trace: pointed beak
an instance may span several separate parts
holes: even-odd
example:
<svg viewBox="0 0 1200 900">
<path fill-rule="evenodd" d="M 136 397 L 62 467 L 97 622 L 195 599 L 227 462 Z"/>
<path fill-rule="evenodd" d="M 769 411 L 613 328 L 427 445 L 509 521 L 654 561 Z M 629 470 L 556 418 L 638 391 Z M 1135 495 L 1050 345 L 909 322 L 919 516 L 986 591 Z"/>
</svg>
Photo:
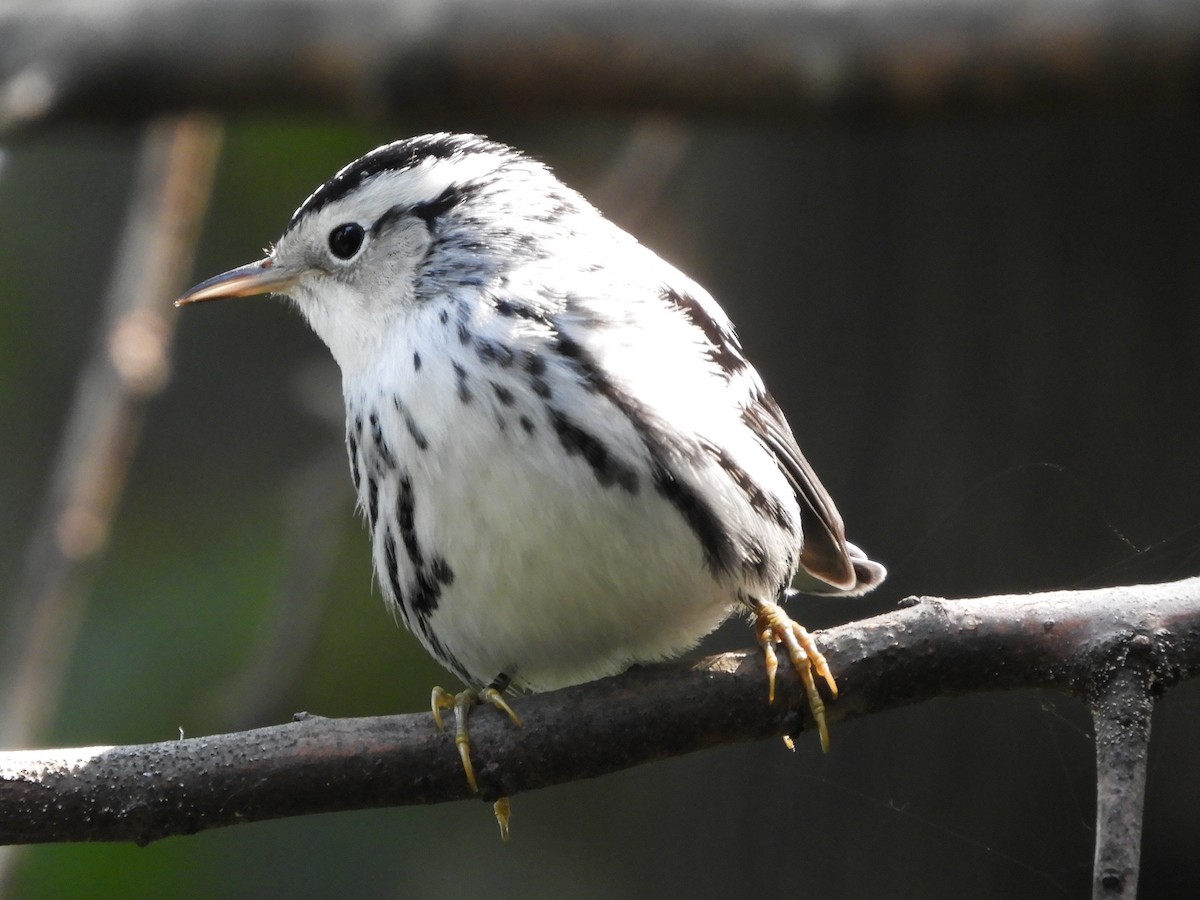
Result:
<svg viewBox="0 0 1200 900">
<path fill-rule="evenodd" d="M 177 307 L 203 301 L 238 298 L 274 293 L 283 293 L 298 280 L 299 275 L 276 267 L 272 258 L 268 257 L 256 262 L 236 268 L 210 278 L 191 288 L 174 302 Z"/>
</svg>

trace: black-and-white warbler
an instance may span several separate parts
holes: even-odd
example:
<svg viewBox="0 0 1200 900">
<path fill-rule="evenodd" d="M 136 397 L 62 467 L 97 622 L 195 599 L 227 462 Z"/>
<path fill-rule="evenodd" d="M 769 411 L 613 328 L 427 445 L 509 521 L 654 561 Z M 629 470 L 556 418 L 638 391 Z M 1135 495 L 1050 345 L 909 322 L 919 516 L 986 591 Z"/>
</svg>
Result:
<svg viewBox="0 0 1200 900">
<path fill-rule="evenodd" d="M 610 222 L 541 164 L 504 145 L 471 135 L 435 134 L 383 145 L 341 170 L 303 202 L 266 258 L 193 287 L 178 303 L 273 293 L 289 296 L 332 352 L 342 371 L 351 473 L 372 537 L 374 565 L 386 600 L 437 660 L 516 719 L 501 695 L 507 687 L 543 691 L 616 673 L 632 663 L 682 654 L 739 608 L 751 614 L 767 658 L 773 700 L 775 645 L 782 643 L 803 680 L 824 744 L 828 739 L 814 672 L 836 693 L 833 677 L 811 637 L 776 605 L 800 569 L 828 593 L 857 594 L 879 585 L 886 571 L 847 541 L 835 505 L 801 453 L 783 414 L 745 357 L 727 316 L 705 290 Z M 474 785 L 465 727 L 469 693 L 456 702 L 435 689 L 434 712 L 456 705 L 462 761 Z"/>
</svg>

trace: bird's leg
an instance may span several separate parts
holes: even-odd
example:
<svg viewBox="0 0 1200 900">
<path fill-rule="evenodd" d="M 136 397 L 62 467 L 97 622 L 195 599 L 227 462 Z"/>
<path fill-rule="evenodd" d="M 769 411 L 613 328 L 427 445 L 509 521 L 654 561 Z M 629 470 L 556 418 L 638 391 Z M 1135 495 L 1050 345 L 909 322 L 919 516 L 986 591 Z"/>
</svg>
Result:
<svg viewBox="0 0 1200 900">
<path fill-rule="evenodd" d="M 782 644 L 786 649 L 789 657 L 804 686 L 809 705 L 818 729 L 823 751 L 828 752 L 830 743 L 825 716 L 825 707 L 815 683 L 814 672 L 826 682 L 833 697 L 837 697 L 837 686 L 824 656 L 807 630 L 790 618 L 779 605 L 771 601 L 756 599 L 750 602 L 755 618 L 755 634 L 764 652 L 769 688 L 769 702 L 774 703 L 775 680 L 778 663 L 774 644 Z"/>
<path fill-rule="evenodd" d="M 509 676 L 501 674 L 488 687 L 481 691 L 469 688 L 454 695 L 440 687 L 433 687 L 431 698 L 432 711 L 436 726 L 440 732 L 445 730 L 441 713 L 442 709 L 453 709 L 455 718 L 455 741 L 468 783 L 474 792 L 478 792 L 478 786 L 470 756 L 470 746 L 468 720 L 471 709 L 481 702 L 485 702 L 506 714 L 518 728 L 522 725 L 519 717 L 504 698 L 503 693 L 510 681 Z M 507 797 L 502 797 L 494 803 L 494 810 L 500 829 L 502 839 L 507 841 L 509 834 L 510 804 Z"/>
</svg>

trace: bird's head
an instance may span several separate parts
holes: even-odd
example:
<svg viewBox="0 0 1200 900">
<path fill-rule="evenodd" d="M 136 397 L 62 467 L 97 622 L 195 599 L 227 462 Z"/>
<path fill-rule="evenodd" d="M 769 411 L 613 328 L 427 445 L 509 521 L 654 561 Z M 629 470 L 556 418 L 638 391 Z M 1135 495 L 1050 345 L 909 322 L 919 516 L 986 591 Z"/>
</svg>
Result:
<svg viewBox="0 0 1200 900">
<path fill-rule="evenodd" d="M 541 164 L 506 146 L 474 135 L 434 134 L 400 141 L 379 147 L 339 171 L 298 207 L 280 238 L 263 259 L 217 275 L 193 287 L 177 300 L 175 305 L 276 293 L 292 299 L 344 367 L 384 338 L 390 327 L 426 300 L 466 287 L 486 288 L 538 244 L 537 230 L 586 206 Z"/>
</svg>

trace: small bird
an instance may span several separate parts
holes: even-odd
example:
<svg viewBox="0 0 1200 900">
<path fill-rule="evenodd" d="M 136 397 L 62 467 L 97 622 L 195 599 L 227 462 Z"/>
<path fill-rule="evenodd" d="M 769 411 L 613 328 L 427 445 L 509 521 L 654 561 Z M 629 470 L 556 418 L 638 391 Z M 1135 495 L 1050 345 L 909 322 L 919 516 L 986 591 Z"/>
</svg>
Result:
<svg viewBox="0 0 1200 900">
<path fill-rule="evenodd" d="M 799 572 L 811 593 L 861 594 L 879 585 L 887 572 L 850 542 L 831 498 L 799 449 L 784 415 L 743 353 L 729 318 L 705 290 L 612 223 L 543 164 L 516 150 L 476 135 L 439 133 L 384 144 L 342 169 L 303 202 L 264 259 L 216 276 L 187 291 L 176 304 L 275 293 L 291 298 L 342 369 L 350 473 L 371 534 L 374 568 L 386 601 L 432 655 L 470 687 L 455 697 L 435 687 L 431 706 L 439 729 L 442 709 L 455 709 L 458 751 L 473 787 L 466 713 L 481 697 L 521 723 L 503 695 L 577 684 L 682 654 L 738 609 L 751 616 L 768 665 L 768 700 L 774 699 L 776 645 L 782 645 L 802 680 L 825 747 L 829 738 L 814 672 L 836 697 L 835 680 L 811 636 L 779 607 Z"/>
</svg>

